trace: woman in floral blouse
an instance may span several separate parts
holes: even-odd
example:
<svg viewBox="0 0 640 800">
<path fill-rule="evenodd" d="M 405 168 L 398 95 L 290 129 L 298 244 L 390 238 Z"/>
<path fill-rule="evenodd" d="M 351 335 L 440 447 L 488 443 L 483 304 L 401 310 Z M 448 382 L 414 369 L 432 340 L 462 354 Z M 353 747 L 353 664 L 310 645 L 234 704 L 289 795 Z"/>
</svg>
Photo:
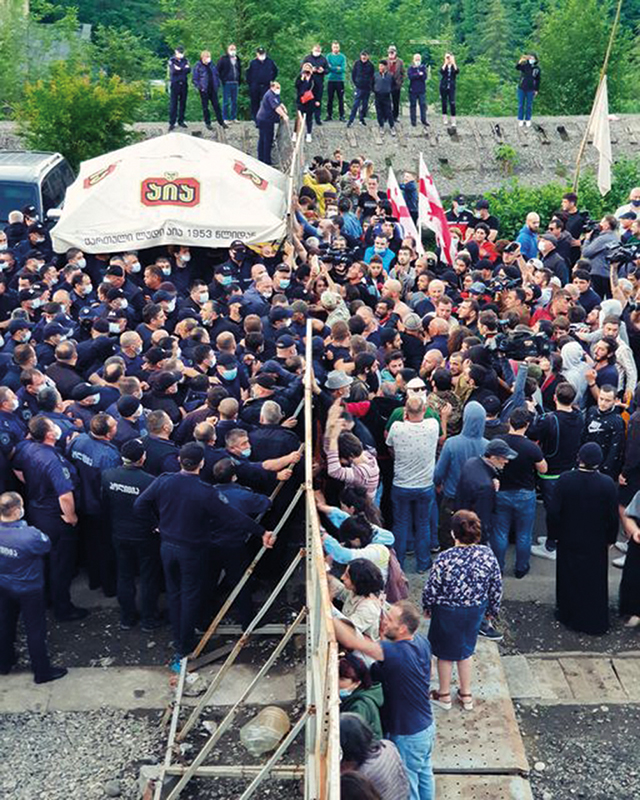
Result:
<svg viewBox="0 0 640 800">
<path fill-rule="evenodd" d="M 459 684 L 457 699 L 465 710 L 473 710 L 471 687 L 472 659 L 481 622 L 485 616 L 494 617 L 498 614 L 502 593 L 502 580 L 499 565 L 490 547 L 479 544 L 481 537 L 481 524 L 477 514 L 461 509 L 452 516 L 452 532 L 456 546 L 441 553 L 435 561 L 423 592 L 422 601 L 425 615 L 431 617 L 429 637 L 433 653 L 438 659 L 439 690 L 432 690 L 432 702 L 445 710 L 450 710 L 452 705 L 450 688 L 453 662 L 457 664 Z"/>
</svg>

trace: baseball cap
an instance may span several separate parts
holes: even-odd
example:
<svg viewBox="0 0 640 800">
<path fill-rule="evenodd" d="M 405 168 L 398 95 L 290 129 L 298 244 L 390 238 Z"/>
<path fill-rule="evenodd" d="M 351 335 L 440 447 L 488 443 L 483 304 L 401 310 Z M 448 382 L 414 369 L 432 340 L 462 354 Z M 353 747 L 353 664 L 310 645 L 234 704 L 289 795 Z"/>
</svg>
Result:
<svg viewBox="0 0 640 800">
<path fill-rule="evenodd" d="M 487 413 L 492 416 L 496 415 L 500 412 L 501 406 L 500 401 L 497 396 L 493 395 L 489 395 L 481 401 L 481 404 L 484 408 Z"/>
<path fill-rule="evenodd" d="M 517 458 L 518 453 L 510 447 L 504 440 L 496 438 L 490 441 L 487 446 L 484 455 L 487 456 L 493 456 L 502 457 L 511 460 Z"/>
<path fill-rule="evenodd" d="M 291 306 L 292 312 L 297 313 L 307 314 L 309 310 L 308 304 L 305 300 L 298 299 L 293 302 Z"/>
<path fill-rule="evenodd" d="M 32 205 L 26 205 L 21 209 L 22 215 L 32 218 L 37 217 L 38 213 L 36 207 Z"/>
<path fill-rule="evenodd" d="M 281 305 L 277 305 L 279 306 L 272 307 L 269 312 L 269 318 L 271 322 L 280 321 L 287 319 L 291 317 L 293 313 L 291 309 Z"/>
<path fill-rule="evenodd" d="M 271 390 L 276 386 L 276 381 L 273 375 L 263 373 L 259 375 L 254 379 L 254 383 L 255 383 L 263 388 Z"/>
<path fill-rule="evenodd" d="M 65 335 L 69 333 L 69 330 L 59 323 L 51 322 L 44 327 L 43 332 L 43 338 L 46 339 L 52 336 L 59 335 Z"/>
<path fill-rule="evenodd" d="M 21 330 L 33 328 L 33 324 L 26 320 L 18 318 L 19 319 L 14 319 L 9 323 L 8 330 L 10 334 L 14 333 Z"/>
<path fill-rule="evenodd" d="M 219 275 L 223 275 L 228 276 L 233 274 L 233 270 L 229 264 L 221 264 L 216 267 L 213 274 Z"/>
<path fill-rule="evenodd" d="M 133 462 L 139 461 L 146 452 L 143 441 L 139 439 L 132 439 L 125 442 L 122 446 L 120 451 L 122 456 L 126 461 Z M 121 399 L 136 399 L 127 397 Z"/>
<path fill-rule="evenodd" d="M 544 266 L 541 260 L 537 258 L 531 258 L 533 259 L 529 259 L 527 263 L 532 266 L 535 270 L 540 270 L 544 269 Z"/>
<path fill-rule="evenodd" d="M 113 276 L 124 277 L 125 273 L 123 267 L 116 264 L 113 264 L 108 267 L 105 273 L 105 275 Z"/>
<path fill-rule="evenodd" d="M 260 55 L 262 55 L 266 53 L 266 52 L 265 48 L 260 46 L 256 49 L 256 53 Z"/>
<path fill-rule="evenodd" d="M 179 453 L 179 458 L 181 465 L 187 469 L 193 469 L 203 461 L 204 457 L 204 450 L 203 445 L 195 442 L 191 442 L 181 446 Z"/>
<path fill-rule="evenodd" d="M 619 219 L 636 220 L 637 218 L 637 214 L 632 211 L 628 211 L 620 215 Z"/>
<path fill-rule="evenodd" d="M 294 346 L 295 342 L 294 338 L 288 334 L 284 334 L 278 338 L 276 344 L 276 348 L 281 349 L 285 349 Z"/>
<path fill-rule="evenodd" d="M 243 241 L 239 240 L 235 240 L 231 242 L 229 249 L 232 250 L 247 250 L 246 245 Z"/>
<path fill-rule="evenodd" d="M 124 417 L 130 417 L 137 411 L 141 404 L 139 399 L 131 395 L 126 395 L 119 398 L 117 402 L 117 411 Z"/>
<path fill-rule="evenodd" d="M 217 355 L 217 366 L 231 367 L 236 366 L 237 362 L 233 355 L 229 353 L 221 353 Z"/>
<path fill-rule="evenodd" d="M 470 293 L 480 295 L 486 293 L 486 287 L 484 283 L 479 282 L 475 282 L 470 285 L 469 291 Z"/>
<path fill-rule="evenodd" d="M 152 299 L 154 303 L 158 303 L 162 301 L 169 301 L 174 298 L 174 294 L 162 289 L 155 292 Z"/>
<path fill-rule="evenodd" d="M 540 237 L 541 240 L 552 242 L 553 244 L 557 244 L 557 239 L 553 234 L 549 233 L 543 233 Z"/>
<path fill-rule="evenodd" d="M 422 391 L 426 389 L 426 385 L 424 381 L 420 378 L 416 377 L 407 382 L 406 387 L 408 390 L 415 391 Z"/>
<path fill-rule="evenodd" d="M 487 209 L 489 209 L 489 204 L 487 200 L 483 198 L 479 199 L 478 199 L 475 205 L 476 210 Z"/>
<path fill-rule="evenodd" d="M 174 371 L 170 371 L 161 371 L 157 376 L 153 382 L 155 388 L 159 391 L 164 391 L 173 385 L 179 382 L 181 378 L 181 373 Z"/>
</svg>

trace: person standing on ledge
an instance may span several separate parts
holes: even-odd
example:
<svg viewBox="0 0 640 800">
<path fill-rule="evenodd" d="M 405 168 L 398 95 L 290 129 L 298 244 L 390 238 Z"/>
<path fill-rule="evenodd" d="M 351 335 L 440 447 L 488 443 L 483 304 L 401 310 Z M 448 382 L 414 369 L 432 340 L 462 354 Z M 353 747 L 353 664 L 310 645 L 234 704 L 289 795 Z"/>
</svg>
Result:
<svg viewBox="0 0 640 800">
<path fill-rule="evenodd" d="M 242 67 L 240 58 L 237 55 L 237 49 L 235 44 L 230 44 L 227 49 L 227 53 L 220 57 L 216 66 L 223 88 L 223 116 L 225 121 L 236 121 L 237 117 L 237 104 L 239 85 L 242 81 Z"/>
<path fill-rule="evenodd" d="M 273 83 L 276 79 L 278 74 L 278 68 L 274 61 L 266 55 L 266 50 L 262 47 L 258 47 L 256 51 L 256 58 L 250 62 L 245 75 L 247 84 L 249 89 L 251 113 L 252 117 L 255 123 L 262 99 Z"/>
<path fill-rule="evenodd" d="M 200 94 L 204 122 L 207 129 L 212 130 L 209 102 L 212 105 L 217 122 L 223 129 L 229 128 L 223 120 L 218 98 L 218 92 L 220 81 L 216 67 L 212 64 L 211 53 L 206 50 L 201 52 L 200 60 L 194 66 L 192 77 L 193 84 Z"/>
<path fill-rule="evenodd" d="M 185 113 L 188 88 L 188 75 L 191 70 L 188 60 L 186 59 L 183 47 L 176 47 L 174 51 L 174 55 L 170 58 L 168 64 L 170 80 L 170 98 L 169 131 L 175 130 L 176 123 L 183 128 L 187 128 L 184 117 Z"/>
<path fill-rule="evenodd" d="M 532 109 L 534 96 L 538 95 L 541 73 L 537 58 L 535 54 L 523 54 L 516 65 L 516 69 L 521 73 L 520 80 L 517 92 L 518 100 L 518 127 L 531 126 Z"/>
<path fill-rule="evenodd" d="M 426 91 L 427 69 L 426 65 L 423 65 L 421 55 L 418 53 L 413 56 L 412 65 L 408 68 L 410 113 L 411 125 L 416 128 L 417 122 L 416 106 L 419 106 L 420 112 L 421 123 L 424 127 L 428 125 L 427 118 Z"/>
<path fill-rule="evenodd" d="M 280 96 L 281 88 L 279 82 L 273 81 L 263 97 L 256 115 L 256 124 L 259 130 L 258 149 L 258 159 L 265 164 L 271 165 L 271 156 L 274 134 L 274 126 L 280 119 L 285 123 L 288 119 L 286 108 L 282 103 Z"/>
<path fill-rule="evenodd" d="M 327 59 L 322 53 L 321 45 L 317 43 L 312 46 L 312 52 L 305 57 L 302 62 L 302 68 L 309 64 L 312 69 L 312 78 L 313 84 L 312 89 L 315 101 L 314 111 L 315 121 L 318 126 L 322 126 L 321 113 L 321 108 L 325 76 L 329 70 Z M 311 134 L 310 129 L 307 134 Z"/>
<path fill-rule="evenodd" d="M 450 53 L 445 53 L 444 62 L 440 70 L 441 75 L 439 88 L 442 106 L 443 124 L 449 126 L 448 111 L 450 111 L 451 127 L 456 128 L 456 80 L 459 73 L 459 69 L 456 64 L 454 55 Z"/>
<path fill-rule="evenodd" d="M 388 49 L 387 62 L 387 69 L 393 80 L 393 87 L 391 95 L 393 111 L 393 119 L 397 122 L 400 115 L 400 100 L 402 87 L 405 76 L 405 69 L 403 60 L 397 57 L 397 50 L 394 45 L 390 45 Z"/>
<path fill-rule="evenodd" d="M 345 55 L 340 52 L 340 45 L 337 41 L 332 43 L 331 49 L 331 53 L 327 55 L 328 73 L 328 100 L 326 121 L 332 121 L 334 97 L 337 95 L 338 100 L 339 118 L 341 122 L 345 122 L 344 104 L 345 76 L 347 65 L 347 61 Z"/>
</svg>

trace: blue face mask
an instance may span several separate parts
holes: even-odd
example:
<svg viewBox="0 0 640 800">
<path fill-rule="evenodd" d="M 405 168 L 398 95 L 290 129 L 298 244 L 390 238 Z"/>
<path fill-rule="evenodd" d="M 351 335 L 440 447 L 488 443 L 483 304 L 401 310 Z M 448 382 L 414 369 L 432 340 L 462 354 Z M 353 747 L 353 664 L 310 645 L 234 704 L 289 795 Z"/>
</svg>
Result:
<svg viewBox="0 0 640 800">
<path fill-rule="evenodd" d="M 249 458 L 251 454 L 251 448 L 247 448 L 241 451 L 241 455 L 246 458 Z"/>
<path fill-rule="evenodd" d="M 290 283 L 290 279 L 282 279 L 278 282 L 280 283 L 280 288 L 284 289 L 289 287 Z"/>
<path fill-rule="evenodd" d="M 224 286 L 230 285 L 232 283 L 233 277 L 234 276 L 223 275 L 220 282 Z"/>
<path fill-rule="evenodd" d="M 237 377 L 238 369 L 236 368 L 231 368 L 233 369 L 223 370 L 222 375 L 222 377 L 226 379 L 227 380 L 233 380 Z"/>
<path fill-rule="evenodd" d="M 341 699 L 345 699 L 351 696 L 353 690 L 349 689 L 344 689 L 340 688 L 339 691 L 339 696 Z"/>
</svg>

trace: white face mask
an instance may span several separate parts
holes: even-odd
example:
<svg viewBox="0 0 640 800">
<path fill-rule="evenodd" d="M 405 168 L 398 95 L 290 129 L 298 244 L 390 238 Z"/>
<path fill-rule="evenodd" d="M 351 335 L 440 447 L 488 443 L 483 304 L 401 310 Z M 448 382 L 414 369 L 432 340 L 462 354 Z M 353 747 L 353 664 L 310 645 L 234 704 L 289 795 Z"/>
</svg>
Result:
<svg viewBox="0 0 640 800">
<path fill-rule="evenodd" d="M 8 249 L 8 245 L 5 241 L 4 243 L 0 243 L 0 252 L 6 251 Z"/>
<path fill-rule="evenodd" d="M 266 55 L 262 54 L 257 56 L 258 60 L 263 61 L 266 59 Z"/>
<path fill-rule="evenodd" d="M 100 396 L 99 394 L 95 394 L 86 398 L 86 401 L 88 405 L 95 405 L 99 403 L 100 401 Z"/>
<path fill-rule="evenodd" d="M 165 267 L 162 267 L 162 273 L 166 276 L 170 276 L 171 274 L 171 267 L 169 266 Z"/>
<path fill-rule="evenodd" d="M 198 301 L 201 305 L 209 301 L 209 296 L 208 292 L 203 292 L 198 295 Z"/>
<path fill-rule="evenodd" d="M 78 268 L 83 269 L 86 267 L 87 263 L 85 257 L 78 259 L 75 263 Z"/>
<path fill-rule="evenodd" d="M 180 256 L 181 261 L 185 263 L 188 263 L 191 259 L 191 254 L 189 253 L 185 253 Z"/>
<path fill-rule="evenodd" d="M 167 311 L 168 313 L 172 313 L 175 309 L 176 305 L 176 301 L 177 300 L 173 299 L 167 303 Z"/>
<path fill-rule="evenodd" d="M 11 411 L 14 412 L 18 409 L 19 405 L 19 401 L 15 397 L 14 399 L 11 404 Z"/>
<path fill-rule="evenodd" d="M 24 343 L 28 342 L 31 338 L 31 331 L 26 331 L 23 336 L 22 342 Z"/>
<path fill-rule="evenodd" d="M 128 308 L 128 301 L 126 298 L 120 300 L 119 307 L 120 310 L 124 310 L 124 309 Z"/>
<path fill-rule="evenodd" d="M 141 270 L 141 266 L 140 262 L 133 262 L 131 265 L 130 269 L 132 273 L 139 273 Z"/>
<path fill-rule="evenodd" d="M 229 51 L 229 56 L 233 58 L 234 57 L 236 56 L 236 50 L 234 49 L 230 50 Z"/>
<path fill-rule="evenodd" d="M 109 332 L 112 333 L 120 333 L 120 324 L 117 322 L 110 322 L 109 325 Z"/>
<path fill-rule="evenodd" d="M 61 437 L 62 435 L 62 431 L 60 427 L 56 425 L 53 429 L 55 441 L 57 442 Z"/>
</svg>

